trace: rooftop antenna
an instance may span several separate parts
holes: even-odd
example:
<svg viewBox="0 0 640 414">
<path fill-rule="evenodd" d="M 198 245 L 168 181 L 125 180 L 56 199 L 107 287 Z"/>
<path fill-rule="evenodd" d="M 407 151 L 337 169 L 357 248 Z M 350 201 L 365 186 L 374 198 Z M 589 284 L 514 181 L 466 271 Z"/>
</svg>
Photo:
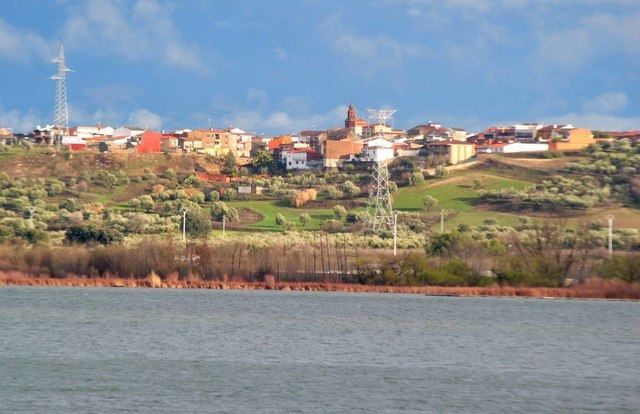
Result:
<svg viewBox="0 0 640 414">
<path fill-rule="evenodd" d="M 56 134 L 56 143 L 59 148 L 62 140 L 65 133 L 68 134 L 68 123 L 69 119 L 67 99 L 66 82 L 66 73 L 72 71 L 65 64 L 64 48 L 61 44 L 58 56 L 50 61 L 55 64 L 56 62 L 58 70 L 56 74 L 50 77 L 51 79 L 56 81 L 56 86 L 53 124 L 59 130 Z"/>
</svg>

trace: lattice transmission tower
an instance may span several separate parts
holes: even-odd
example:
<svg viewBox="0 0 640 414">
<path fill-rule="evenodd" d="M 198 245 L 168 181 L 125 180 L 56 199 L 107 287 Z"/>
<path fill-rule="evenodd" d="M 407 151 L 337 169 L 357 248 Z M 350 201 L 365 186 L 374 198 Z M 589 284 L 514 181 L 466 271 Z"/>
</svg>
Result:
<svg viewBox="0 0 640 414">
<path fill-rule="evenodd" d="M 387 161 L 373 162 L 373 169 L 372 173 L 373 177 L 374 188 L 369 200 L 369 210 L 373 210 L 373 217 L 371 221 L 371 228 L 374 232 L 378 232 L 382 230 L 393 228 L 393 212 L 392 201 L 389 186 L 389 172 L 387 166 Z"/>
<path fill-rule="evenodd" d="M 66 74 L 71 71 L 65 64 L 64 48 L 61 44 L 58 56 L 50 61 L 56 63 L 58 70 L 56 74 L 50 77 L 51 79 L 56 81 L 55 101 L 53 115 L 53 124 L 57 131 L 56 144 L 60 145 L 64 134 L 68 132 L 69 115 L 68 110 L 66 84 Z"/>
<path fill-rule="evenodd" d="M 372 172 L 374 186 L 373 193 L 370 198 L 369 203 L 369 210 L 373 210 L 373 217 L 371 223 L 371 228 L 375 233 L 385 229 L 392 229 L 394 224 L 392 201 L 391 194 L 389 188 L 389 181 L 388 160 L 374 162 Z M 391 119 L 396 110 L 394 109 L 367 109 L 370 118 L 378 120 L 378 125 L 386 125 L 387 121 Z"/>
</svg>

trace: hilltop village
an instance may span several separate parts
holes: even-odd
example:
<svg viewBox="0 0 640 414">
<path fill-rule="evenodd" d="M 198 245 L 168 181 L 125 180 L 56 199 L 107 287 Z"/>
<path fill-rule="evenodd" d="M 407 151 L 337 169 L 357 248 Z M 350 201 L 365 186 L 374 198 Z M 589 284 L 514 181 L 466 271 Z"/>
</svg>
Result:
<svg viewBox="0 0 640 414">
<path fill-rule="evenodd" d="M 319 170 L 339 167 L 347 163 L 387 161 L 399 157 L 422 157 L 429 167 L 454 165 L 472 161 L 480 154 L 494 153 L 501 154 L 576 151 L 584 149 L 598 140 L 625 139 L 636 141 L 640 139 L 640 131 L 594 131 L 580 126 L 536 123 L 491 126 L 480 132 L 469 132 L 461 128 L 447 126 L 434 122 L 417 125 L 407 130 L 396 129 L 382 122 L 369 122 L 358 116 L 356 107 L 350 103 L 343 126 L 324 130 L 303 130 L 296 134 L 265 137 L 234 127 L 223 129 L 181 129 L 169 132 L 148 130 L 140 127 L 115 127 L 103 125 L 78 126 L 62 131 L 51 125 L 39 127 L 27 134 L 13 133 L 10 128 L 0 128 L 0 142 L 4 144 L 23 143 L 46 146 L 64 145 L 71 151 L 90 151 L 98 153 L 137 153 L 198 154 L 221 158 L 231 153 L 240 165 L 247 165 L 259 154 L 267 152 L 287 171 L 304 170 Z"/>
</svg>

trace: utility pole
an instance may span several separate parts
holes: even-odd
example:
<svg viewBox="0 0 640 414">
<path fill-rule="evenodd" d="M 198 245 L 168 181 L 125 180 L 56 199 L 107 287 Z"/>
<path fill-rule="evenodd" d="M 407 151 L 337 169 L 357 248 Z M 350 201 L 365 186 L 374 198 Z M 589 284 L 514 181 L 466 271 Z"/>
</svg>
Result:
<svg viewBox="0 0 640 414">
<path fill-rule="evenodd" d="M 183 207 L 181 211 L 183 214 L 182 233 L 182 238 L 184 243 L 186 244 L 186 214 L 188 210 L 189 209 L 184 208 Z"/>
<path fill-rule="evenodd" d="M 225 237 L 226 221 L 226 215 L 223 215 L 222 222 L 222 236 Z"/>
<path fill-rule="evenodd" d="M 608 225 L 608 252 L 610 257 L 612 256 L 613 252 L 613 224 L 614 216 L 610 214 L 611 215 L 607 215 Z"/>
<path fill-rule="evenodd" d="M 397 254 L 397 224 L 398 212 L 394 210 L 393 215 L 393 255 L 396 256 Z"/>
<path fill-rule="evenodd" d="M 440 215 L 440 229 L 441 233 L 444 233 L 444 210 L 441 210 Z"/>
</svg>

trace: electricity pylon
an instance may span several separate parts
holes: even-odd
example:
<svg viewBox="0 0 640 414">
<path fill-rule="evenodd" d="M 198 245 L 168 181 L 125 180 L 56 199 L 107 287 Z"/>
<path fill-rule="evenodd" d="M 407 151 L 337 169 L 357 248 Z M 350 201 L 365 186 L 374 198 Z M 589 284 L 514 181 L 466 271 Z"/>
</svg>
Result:
<svg viewBox="0 0 640 414">
<path fill-rule="evenodd" d="M 61 44 L 58 56 L 50 61 L 57 64 L 58 70 L 56 74 L 50 77 L 51 79 L 56 81 L 56 87 L 54 108 L 53 125 L 58 130 L 56 139 L 58 147 L 61 144 L 62 138 L 68 131 L 68 125 L 69 119 L 66 86 L 66 74 L 71 71 L 65 64 L 64 48 Z"/>
<path fill-rule="evenodd" d="M 374 191 L 369 200 L 369 208 L 374 211 L 371 223 L 371 229 L 375 232 L 392 228 L 394 223 L 392 201 L 389 186 L 389 173 L 386 160 L 379 162 L 374 162 L 373 169 Z"/>
</svg>

